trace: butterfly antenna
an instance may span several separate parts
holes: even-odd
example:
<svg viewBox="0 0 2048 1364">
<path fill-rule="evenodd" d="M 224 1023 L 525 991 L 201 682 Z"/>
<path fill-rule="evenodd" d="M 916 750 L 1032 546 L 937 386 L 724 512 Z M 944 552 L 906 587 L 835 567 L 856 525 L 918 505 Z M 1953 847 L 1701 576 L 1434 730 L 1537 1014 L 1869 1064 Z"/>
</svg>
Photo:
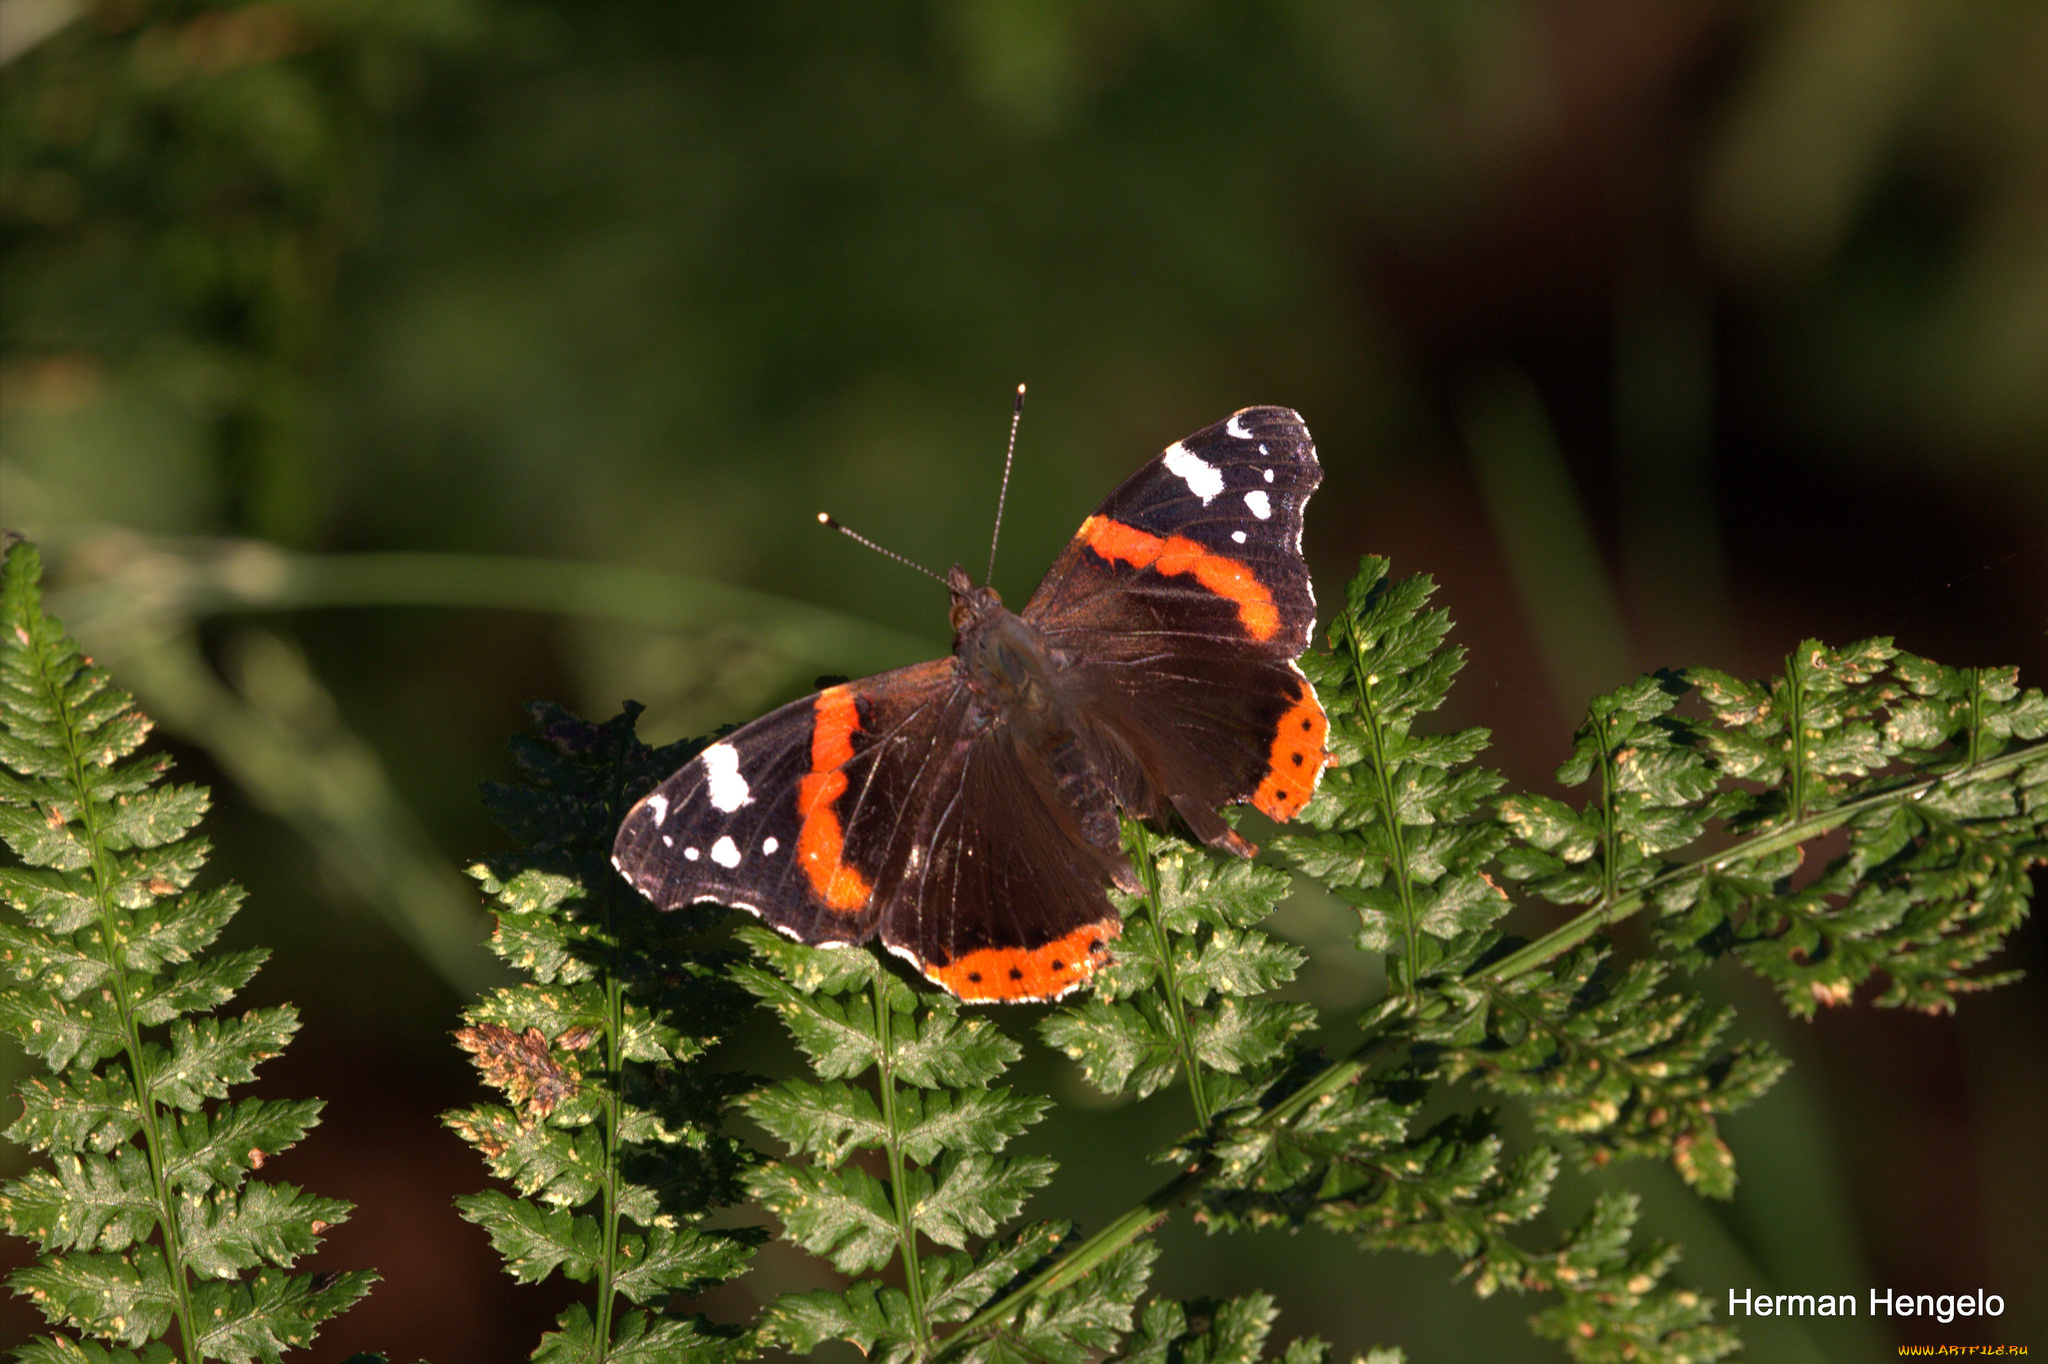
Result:
<svg viewBox="0 0 2048 1364">
<path fill-rule="evenodd" d="M 821 512 L 817 514 L 819 523 L 844 535 L 869 549 L 898 562 L 943 584 L 947 582 L 946 578 L 901 554 L 886 548 L 849 528 L 827 513 Z"/>
<path fill-rule="evenodd" d="M 983 581 L 985 585 L 991 584 L 996 551 L 1014 456 L 1015 445 L 1026 393 L 1026 386 L 1020 382 L 1017 388 L 1003 476 L 1000 489 L 994 529 L 992 533 L 988 569 Z"/>
</svg>

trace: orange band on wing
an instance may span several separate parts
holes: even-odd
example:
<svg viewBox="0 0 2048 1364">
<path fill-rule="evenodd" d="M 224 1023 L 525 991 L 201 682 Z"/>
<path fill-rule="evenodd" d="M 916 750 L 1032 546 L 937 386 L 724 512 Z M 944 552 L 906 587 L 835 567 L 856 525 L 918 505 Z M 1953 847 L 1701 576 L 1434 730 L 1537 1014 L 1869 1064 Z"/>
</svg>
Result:
<svg viewBox="0 0 2048 1364">
<path fill-rule="evenodd" d="M 1184 536 L 1162 538 L 1102 516 L 1091 516 L 1082 526 L 1079 538 L 1105 560 L 1127 562 L 1138 568 L 1150 567 L 1165 575 L 1191 574 L 1201 586 L 1235 604 L 1242 624 L 1254 640 L 1269 641 L 1277 632 L 1281 621 L 1270 592 L 1250 568 L 1226 556 L 1211 552 L 1199 543 Z"/>
<path fill-rule="evenodd" d="M 860 727 L 855 698 L 843 684 L 821 692 L 815 702 L 809 773 L 798 782 L 797 811 L 801 822 L 798 838 L 798 863 L 819 897 L 832 911 L 851 912 L 865 906 L 873 889 L 859 872 L 845 864 L 843 830 L 833 805 L 849 784 L 842 767 L 854 756 L 852 736 Z"/>
<path fill-rule="evenodd" d="M 967 953 L 945 964 L 922 964 L 922 973 L 964 1001 L 1030 1001 L 1055 999 L 1088 979 L 1108 960 L 1107 943 L 1121 933 L 1121 921 L 1113 918 L 1088 924 L 1036 949 L 987 948 Z"/>
<path fill-rule="evenodd" d="M 1270 746 L 1267 771 L 1252 799 L 1253 806 L 1276 821 L 1287 822 L 1307 803 L 1329 758 L 1326 747 L 1328 719 L 1310 684 L 1302 678 L 1297 699 L 1281 718 Z"/>
</svg>

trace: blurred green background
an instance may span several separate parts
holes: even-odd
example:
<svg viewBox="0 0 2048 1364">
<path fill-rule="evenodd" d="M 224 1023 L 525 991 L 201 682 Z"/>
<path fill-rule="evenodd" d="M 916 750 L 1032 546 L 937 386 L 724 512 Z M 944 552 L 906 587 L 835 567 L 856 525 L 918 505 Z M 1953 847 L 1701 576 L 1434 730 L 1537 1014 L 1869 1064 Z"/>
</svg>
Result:
<svg viewBox="0 0 2048 1364">
<path fill-rule="evenodd" d="M 1031 385 L 995 584 L 1016 604 L 1098 498 L 1163 444 L 1248 403 L 1294 405 L 1317 435 L 1326 469 L 1306 544 L 1327 601 L 1366 551 L 1436 577 L 1472 658 L 1445 724 L 1486 724 L 1512 781 L 1546 790 L 1584 700 L 1650 667 L 1702 663 L 1760 676 L 1802 637 L 1886 635 L 1950 664 L 2048 663 L 2048 6 L 1863 0 L 1001 3 L 717 6 L 517 0 L 282 0 L 245 4 L 0 0 L 0 520 L 45 546 L 52 606 L 158 719 L 185 778 L 214 786 L 215 871 L 253 892 L 234 936 L 276 949 L 255 997 L 297 1002 L 305 1029 L 264 1086 L 330 1099 L 326 1123 L 277 1172 L 360 1205 L 315 1262 L 386 1277 L 307 1357 L 373 1348 L 455 1364 L 523 1357 L 565 1293 L 516 1291 L 448 1200 L 485 1176 L 434 1116 L 477 1092 L 448 1035 L 468 994 L 497 980 L 464 863 L 504 847 L 476 801 L 537 696 L 601 717 L 635 696 L 657 742 L 749 717 L 828 673 L 859 674 L 944 650 L 944 594 L 815 526 L 819 508 L 931 566 L 982 565 L 1013 385 Z M 1701 1207 L 1659 1170 L 1626 1169 L 1702 1291 L 1993 1291 L 2009 1305 L 1997 1323 L 1902 1329 L 1901 1340 L 2048 1343 L 2046 1007 L 2034 980 L 1933 1019 L 1846 1008 L 1794 1029 L 1748 981 L 1718 973 L 1705 986 L 1800 1062 L 1787 1084 L 1729 1126 L 1745 1181 L 1732 1205 Z M 1279 1290 L 1283 1332 L 1406 1345 L 1415 1359 L 1555 1359 L 1520 1327 L 1530 1303 L 1475 1301 L 1443 1263 L 1365 1257 L 1315 1238 L 1208 1240 L 1181 1220 L 1166 1230 L 1158 1285 L 1176 1294 Z M 1019 1075 L 1075 1105 L 1033 1138 L 1066 1168 L 1029 1212 L 1097 1220 L 1158 1179 L 1143 1156 L 1186 1124 L 1184 1104 L 1103 1109 L 1041 1051 Z M 1277 924 L 1316 953 L 1300 991 L 1330 1009 L 1330 1045 L 1378 985 L 1334 906 L 1296 901 Z M 1868 1320 L 1795 1329 L 1745 1323 L 1752 1360 L 1875 1359 L 1888 1337 Z M 732 1320 L 758 1295 L 822 1281 L 822 1267 L 774 1249 L 705 1310 Z M 768 1029 L 734 1047 L 734 1064 L 786 1065 Z M 2041 965 L 2038 925 L 1999 964 Z M 0 1340 L 40 1322 L 9 1300 Z"/>
</svg>

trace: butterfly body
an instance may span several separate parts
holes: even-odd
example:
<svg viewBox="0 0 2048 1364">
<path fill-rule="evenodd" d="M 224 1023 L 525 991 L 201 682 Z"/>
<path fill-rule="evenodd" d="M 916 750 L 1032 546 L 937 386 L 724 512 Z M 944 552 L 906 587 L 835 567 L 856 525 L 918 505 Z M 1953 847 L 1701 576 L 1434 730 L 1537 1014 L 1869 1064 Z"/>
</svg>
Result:
<svg viewBox="0 0 2048 1364">
<path fill-rule="evenodd" d="M 953 656 L 842 684 L 781 708 L 710 745 L 631 810 L 614 844 L 614 864 L 660 907 L 711 899 L 746 909 L 807 944 L 855 944 L 874 936 L 963 1000 L 1056 999 L 1094 974 L 1122 927 L 1104 885 L 1135 892 L 1140 884 L 1120 846 L 1119 812 L 1149 818 L 1178 815 L 1199 839 L 1245 856 L 1255 850 L 1217 812 L 1242 802 L 1284 821 L 1312 794 L 1326 757 L 1327 720 L 1295 661 L 1313 629 L 1314 601 L 1299 547 L 1302 508 L 1321 477 L 1312 442 L 1297 415 L 1284 408 L 1249 408 L 1170 447 L 1123 483 L 1085 523 L 1021 613 L 955 566 L 948 575 Z"/>
</svg>

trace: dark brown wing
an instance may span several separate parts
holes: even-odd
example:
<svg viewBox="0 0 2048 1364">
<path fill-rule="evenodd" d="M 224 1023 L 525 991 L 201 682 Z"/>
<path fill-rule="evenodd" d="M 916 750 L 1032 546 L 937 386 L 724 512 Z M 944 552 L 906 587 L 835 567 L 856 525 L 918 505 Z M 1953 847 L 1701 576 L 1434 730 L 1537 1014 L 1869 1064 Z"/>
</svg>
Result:
<svg viewBox="0 0 2048 1364">
<path fill-rule="evenodd" d="M 1105 856 L 1085 846 L 1028 752 L 1019 752 L 1007 728 L 985 724 L 948 658 L 828 689 L 764 716 L 707 748 L 633 807 L 614 842 L 613 861 L 624 876 L 663 909 L 708 899 L 746 909 L 797 940 L 817 945 L 853 944 L 880 933 L 884 944 L 965 1000 L 1051 999 L 1079 985 L 1105 957 L 1102 944 L 1117 934 L 1121 921 L 1103 893 Z"/>
<path fill-rule="evenodd" d="M 1108 958 L 1107 945 L 1121 932 L 1121 919 L 1103 889 L 1123 859 L 1087 842 L 1074 811 L 1061 800 L 1043 755 L 1022 744 L 1008 726 L 984 724 L 970 693 L 963 687 L 948 701 L 959 717 L 942 728 L 966 736 L 943 761 L 944 774 L 930 787 L 940 798 L 920 802 L 906 855 L 891 859 L 899 878 L 888 887 L 881 931 L 884 944 L 963 1000 L 1033 1001 L 1058 998 L 1080 985 Z"/>
<path fill-rule="evenodd" d="M 1310 643 L 1315 602 L 1300 544 L 1304 507 L 1322 477 L 1313 442 L 1296 413 L 1267 406 L 1244 410 L 1175 444 L 1120 485 L 1087 521 L 1021 614 L 1069 661 L 1067 703 L 1101 731 L 1102 763 L 1115 773 L 1125 808 L 1149 815 L 1177 809 L 1204 840 L 1244 849 L 1213 811 L 1223 805 L 1248 801 L 1275 819 L 1290 819 L 1312 794 L 1326 759 L 1327 720 L 1312 688 L 1293 661 Z"/>
</svg>

